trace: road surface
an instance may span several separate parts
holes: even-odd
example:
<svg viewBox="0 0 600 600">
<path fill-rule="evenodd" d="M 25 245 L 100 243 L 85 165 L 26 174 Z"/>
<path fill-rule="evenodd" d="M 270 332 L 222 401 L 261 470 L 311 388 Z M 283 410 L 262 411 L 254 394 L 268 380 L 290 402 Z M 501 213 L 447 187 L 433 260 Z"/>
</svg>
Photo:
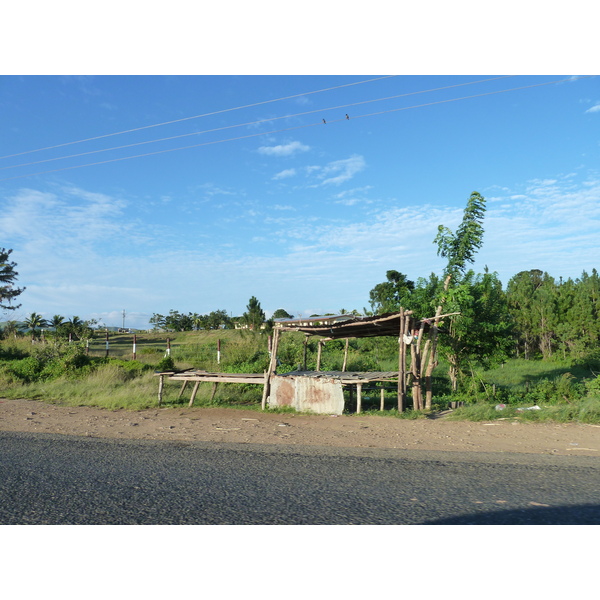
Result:
<svg viewBox="0 0 600 600">
<path fill-rule="evenodd" d="M 360 448 L 351 449 L 316 447 L 102 439 L 51 434 L 0 432 L 0 524 L 600 524 L 600 458 L 498 453 L 494 454 Z"/>
</svg>

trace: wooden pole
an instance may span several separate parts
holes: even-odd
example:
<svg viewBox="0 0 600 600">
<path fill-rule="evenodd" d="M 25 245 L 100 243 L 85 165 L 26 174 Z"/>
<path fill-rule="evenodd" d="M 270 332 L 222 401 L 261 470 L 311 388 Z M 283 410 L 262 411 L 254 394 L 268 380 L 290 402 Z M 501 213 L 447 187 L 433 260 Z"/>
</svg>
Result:
<svg viewBox="0 0 600 600">
<path fill-rule="evenodd" d="M 380 390 L 380 411 L 384 411 L 385 397 L 385 390 L 383 386 Z"/>
<path fill-rule="evenodd" d="M 167 343 L 166 356 L 170 356 L 171 354 L 171 349 L 170 338 L 167 338 Z"/>
<path fill-rule="evenodd" d="M 307 351 L 308 339 L 309 335 L 305 333 L 305 336 L 303 346 L 303 371 L 307 371 Z"/>
<path fill-rule="evenodd" d="M 342 368 L 342 372 L 346 372 L 348 354 L 349 348 L 349 338 L 346 338 L 344 354 L 344 358 Z"/>
<path fill-rule="evenodd" d="M 316 371 L 319 372 L 320 370 L 321 358 L 322 352 L 323 340 L 319 340 L 318 343 L 318 349 L 317 358 Z"/>
<path fill-rule="evenodd" d="M 400 307 L 400 323 L 398 343 L 399 345 L 399 359 L 397 399 L 398 411 L 403 412 L 405 408 L 405 361 L 406 361 L 404 337 L 405 331 L 405 320 L 403 307 Z"/>
<path fill-rule="evenodd" d="M 425 405 L 426 409 L 431 409 L 432 403 L 432 375 L 433 371 L 437 365 L 437 350 L 438 330 L 439 322 L 442 317 L 441 313 L 445 299 L 444 296 L 437 307 L 431 334 L 430 336 L 431 342 L 430 355 L 425 374 L 425 380 L 426 394 Z M 447 291 L 451 280 L 451 275 L 448 275 L 444 282 L 444 295 Z M 447 317 L 451 315 L 443 315 Z"/>
<path fill-rule="evenodd" d="M 275 372 L 276 368 L 277 353 L 280 333 L 280 329 L 275 329 L 273 341 L 273 345 L 270 359 L 269 364 L 269 368 L 267 373 L 265 377 L 265 382 L 263 391 L 263 395 L 261 405 L 262 410 L 266 409 L 267 400 L 270 394 L 270 385 L 272 374 Z"/>
<path fill-rule="evenodd" d="M 162 402 L 163 391 L 164 383 L 164 375 L 160 375 L 159 378 L 158 402 L 158 404 L 159 408 L 160 407 Z"/>
<path fill-rule="evenodd" d="M 135 333 L 133 336 L 133 360 L 136 360 L 136 343 L 137 339 Z"/>
<path fill-rule="evenodd" d="M 358 383 L 356 384 L 357 392 L 357 414 L 360 414 L 362 411 L 362 383 Z"/>
<path fill-rule="evenodd" d="M 220 364 L 221 354 L 221 341 L 219 338 L 217 341 L 217 364 Z"/>
<path fill-rule="evenodd" d="M 216 393 L 218 385 L 218 382 L 214 382 L 213 385 L 209 402 L 212 402 Z"/>
<path fill-rule="evenodd" d="M 110 356 L 109 355 L 109 334 L 107 330 L 105 336 L 105 341 L 106 357 Z"/>
</svg>

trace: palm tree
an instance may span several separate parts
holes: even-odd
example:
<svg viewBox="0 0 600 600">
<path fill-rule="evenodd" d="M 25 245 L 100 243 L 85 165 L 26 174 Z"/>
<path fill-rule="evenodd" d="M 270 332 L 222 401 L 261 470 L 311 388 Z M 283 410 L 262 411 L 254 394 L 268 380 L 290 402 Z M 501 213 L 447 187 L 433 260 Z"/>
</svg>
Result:
<svg viewBox="0 0 600 600">
<path fill-rule="evenodd" d="M 51 320 L 50 319 L 49 325 L 57 329 L 64 323 L 65 319 L 63 316 L 59 315 L 54 315 Z"/>
<path fill-rule="evenodd" d="M 16 340 L 19 329 L 17 322 L 18 321 L 11 320 L 6 322 L 3 330 L 3 334 L 6 339 L 12 335 Z"/>
<path fill-rule="evenodd" d="M 32 336 L 32 341 L 35 341 L 35 338 L 37 330 L 48 326 L 47 322 L 40 314 L 33 312 L 24 322 L 27 329 L 31 332 Z"/>
</svg>

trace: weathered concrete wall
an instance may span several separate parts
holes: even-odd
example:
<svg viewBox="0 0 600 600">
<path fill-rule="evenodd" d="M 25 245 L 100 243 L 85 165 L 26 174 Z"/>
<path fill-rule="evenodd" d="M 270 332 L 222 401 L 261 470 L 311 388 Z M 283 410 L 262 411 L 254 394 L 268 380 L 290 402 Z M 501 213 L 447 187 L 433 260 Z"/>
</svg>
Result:
<svg viewBox="0 0 600 600">
<path fill-rule="evenodd" d="M 299 411 L 332 414 L 342 414 L 344 407 L 344 401 L 342 385 L 339 380 L 322 378 L 294 376 L 274 376 L 271 383 L 271 390 L 269 402 L 269 406 L 290 406 Z"/>
</svg>

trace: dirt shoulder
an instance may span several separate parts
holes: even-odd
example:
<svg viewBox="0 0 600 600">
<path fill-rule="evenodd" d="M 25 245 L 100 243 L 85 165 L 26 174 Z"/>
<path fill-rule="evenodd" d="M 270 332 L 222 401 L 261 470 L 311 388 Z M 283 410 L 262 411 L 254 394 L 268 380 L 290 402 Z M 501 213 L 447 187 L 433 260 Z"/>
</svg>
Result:
<svg viewBox="0 0 600 600">
<path fill-rule="evenodd" d="M 116 411 L 87 407 L 65 407 L 24 399 L 0 399 L 0 431 L 51 433 L 92 437 L 130 439 L 223 442 L 263 444 L 310 445 L 341 447 L 356 447 L 415 449 L 439 451 L 508 452 L 578 456 L 600 456 L 600 425 L 516 423 L 511 421 L 479 422 L 458 422 L 441 419 L 407 420 L 366 415 L 315 415 L 279 414 L 220 408 L 166 408 L 137 411 Z"/>
</svg>

